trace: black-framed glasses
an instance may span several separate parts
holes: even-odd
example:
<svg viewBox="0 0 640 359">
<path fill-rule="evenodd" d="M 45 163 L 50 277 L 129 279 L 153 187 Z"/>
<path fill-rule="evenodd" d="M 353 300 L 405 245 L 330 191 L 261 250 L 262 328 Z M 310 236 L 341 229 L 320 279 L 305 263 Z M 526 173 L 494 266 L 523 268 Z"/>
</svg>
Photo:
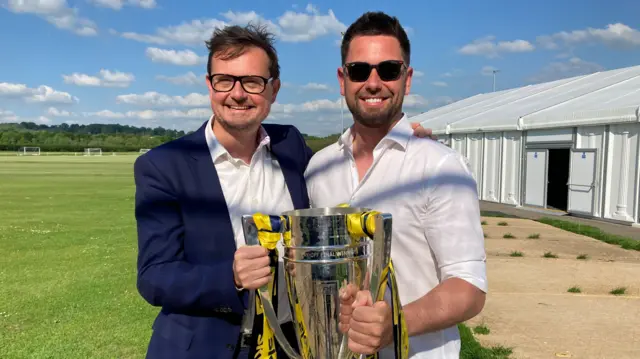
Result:
<svg viewBox="0 0 640 359">
<path fill-rule="evenodd" d="M 212 74 L 208 76 L 213 89 L 218 92 L 230 92 L 234 87 L 238 80 L 245 92 L 252 94 L 261 94 L 266 88 L 266 86 L 270 79 L 261 76 L 255 75 L 237 76 L 225 74 Z"/>
<path fill-rule="evenodd" d="M 404 62 L 397 60 L 386 60 L 374 65 L 364 62 L 354 62 L 345 64 L 345 66 L 349 79 L 354 82 L 365 82 L 370 76 L 372 69 L 376 69 L 378 75 L 382 81 L 394 81 L 398 79 L 402 73 L 404 66 Z"/>
</svg>

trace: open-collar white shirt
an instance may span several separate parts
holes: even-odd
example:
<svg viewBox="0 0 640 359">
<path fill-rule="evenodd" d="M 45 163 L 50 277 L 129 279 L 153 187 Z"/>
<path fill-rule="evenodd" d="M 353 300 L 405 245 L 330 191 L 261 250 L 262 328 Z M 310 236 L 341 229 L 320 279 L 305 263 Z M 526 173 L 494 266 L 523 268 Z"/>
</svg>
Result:
<svg viewBox="0 0 640 359">
<path fill-rule="evenodd" d="M 241 219 L 243 215 L 261 213 L 279 215 L 283 212 L 293 210 L 294 206 L 281 169 L 278 162 L 270 151 L 270 138 L 262 126 L 260 129 L 258 146 L 249 164 L 240 159 L 232 157 L 226 149 L 218 142 L 212 128 L 213 116 L 208 121 L 205 131 L 205 135 L 213 163 L 217 172 L 231 220 L 237 248 L 246 245 Z M 278 318 L 281 324 L 292 320 L 287 297 L 279 294 L 278 309 Z M 277 245 L 279 256 L 279 272 L 278 283 L 279 291 L 285 290 L 284 270 L 282 257 L 284 252 L 282 241 Z"/>
<path fill-rule="evenodd" d="M 360 182 L 352 150 L 352 134 L 350 128 L 333 144 L 316 153 L 312 158 L 306 172 L 308 191 L 312 207 L 333 207 L 345 202 L 354 207 L 364 207 L 392 214 L 392 240 L 391 255 L 396 272 L 401 304 L 405 305 L 422 297 L 444 280 L 454 277 L 461 278 L 486 292 L 487 286 L 483 229 L 481 224 L 476 184 L 464 159 L 457 152 L 433 140 L 413 136 L 413 130 L 405 115 L 374 149 L 372 166 Z M 453 326 L 441 331 L 410 337 L 410 359 L 448 359 L 459 358 L 460 339 L 457 327 Z M 386 347 L 381 354 L 381 358 L 394 358 L 392 347 Z"/>
</svg>

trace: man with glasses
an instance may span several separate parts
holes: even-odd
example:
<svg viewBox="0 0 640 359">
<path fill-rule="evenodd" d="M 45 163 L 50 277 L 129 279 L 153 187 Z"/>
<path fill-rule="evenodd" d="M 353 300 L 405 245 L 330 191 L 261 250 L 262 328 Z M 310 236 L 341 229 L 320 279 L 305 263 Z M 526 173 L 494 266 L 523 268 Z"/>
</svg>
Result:
<svg viewBox="0 0 640 359">
<path fill-rule="evenodd" d="M 213 115 L 194 133 L 160 146 L 139 157 L 134 166 L 136 189 L 136 214 L 139 246 L 137 287 L 143 298 L 151 304 L 162 308 L 155 321 L 147 355 L 148 359 L 231 358 L 247 358 L 259 338 L 251 335 L 252 325 L 250 316 L 245 315 L 248 308 L 248 292 L 267 283 L 270 272 L 270 259 L 264 248 L 245 245 L 240 216 L 257 212 L 276 213 L 310 207 L 303 173 L 312 154 L 299 131 L 294 126 L 261 124 L 267 117 L 280 89 L 280 70 L 272 36 L 264 28 L 231 26 L 216 30 L 208 42 L 209 56 L 206 79 Z M 285 289 L 284 276 L 278 278 L 279 297 L 278 318 L 293 347 L 297 347 Z M 419 127 L 415 135 L 426 136 L 429 132 Z M 284 252 L 280 243 L 280 256 Z"/>
<path fill-rule="evenodd" d="M 342 64 L 337 73 L 341 91 L 353 116 L 354 125 L 341 136 L 338 141 L 315 154 L 308 166 L 306 176 L 310 200 L 313 207 L 327 207 L 347 203 L 354 207 L 364 207 L 391 214 L 393 218 L 393 237 L 391 254 L 397 277 L 400 301 L 404 311 L 409 338 L 410 358 L 431 359 L 458 358 L 461 344 L 456 325 L 477 315 L 483 309 L 487 287 L 484 244 L 475 182 L 461 155 L 440 143 L 412 136 L 410 124 L 402 110 L 403 97 L 410 92 L 413 70 L 410 65 L 410 42 L 398 20 L 383 13 L 366 13 L 350 26 L 344 35 L 341 50 Z M 381 358 L 393 358 L 393 326 L 388 294 L 385 301 L 375 302 L 368 290 L 358 292 L 350 285 L 341 292 L 341 330 L 348 335 L 349 348 L 356 353 L 369 354 L 381 351 Z"/>
</svg>

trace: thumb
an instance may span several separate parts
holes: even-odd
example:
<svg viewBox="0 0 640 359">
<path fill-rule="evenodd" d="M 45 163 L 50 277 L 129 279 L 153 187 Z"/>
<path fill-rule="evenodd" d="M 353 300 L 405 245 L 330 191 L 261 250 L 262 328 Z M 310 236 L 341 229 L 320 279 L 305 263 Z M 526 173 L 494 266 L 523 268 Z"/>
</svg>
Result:
<svg viewBox="0 0 640 359">
<path fill-rule="evenodd" d="M 355 307 L 364 306 L 371 306 L 373 303 L 372 297 L 371 293 L 367 290 L 363 290 L 365 291 L 359 291 L 356 295 L 355 301 L 354 302 L 352 306 L 355 308 Z"/>
<path fill-rule="evenodd" d="M 378 301 L 373 304 L 373 306 L 374 308 L 379 309 L 386 309 L 388 307 L 388 303 L 384 301 Z"/>
</svg>

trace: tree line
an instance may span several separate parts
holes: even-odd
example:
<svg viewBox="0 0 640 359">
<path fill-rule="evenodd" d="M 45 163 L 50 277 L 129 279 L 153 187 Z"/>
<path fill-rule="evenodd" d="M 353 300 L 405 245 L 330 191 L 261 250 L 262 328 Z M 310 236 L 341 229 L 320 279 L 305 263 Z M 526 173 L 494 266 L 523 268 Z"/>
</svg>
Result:
<svg viewBox="0 0 640 359">
<path fill-rule="evenodd" d="M 87 125 L 73 124 L 45 125 L 28 122 L 0 124 L 0 151 L 17 151 L 22 147 L 40 147 L 41 152 L 83 152 L 85 148 L 100 148 L 106 152 L 137 152 L 141 149 L 149 149 L 185 135 L 189 132 L 175 130 L 171 130 L 160 127 L 153 128 L 132 126 L 116 124 L 91 124 Z M 319 137 L 303 134 L 305 139 L 314 152 L 337 140 L 338 135 L 333 135 L 326 137 Z"/>
</svg>

